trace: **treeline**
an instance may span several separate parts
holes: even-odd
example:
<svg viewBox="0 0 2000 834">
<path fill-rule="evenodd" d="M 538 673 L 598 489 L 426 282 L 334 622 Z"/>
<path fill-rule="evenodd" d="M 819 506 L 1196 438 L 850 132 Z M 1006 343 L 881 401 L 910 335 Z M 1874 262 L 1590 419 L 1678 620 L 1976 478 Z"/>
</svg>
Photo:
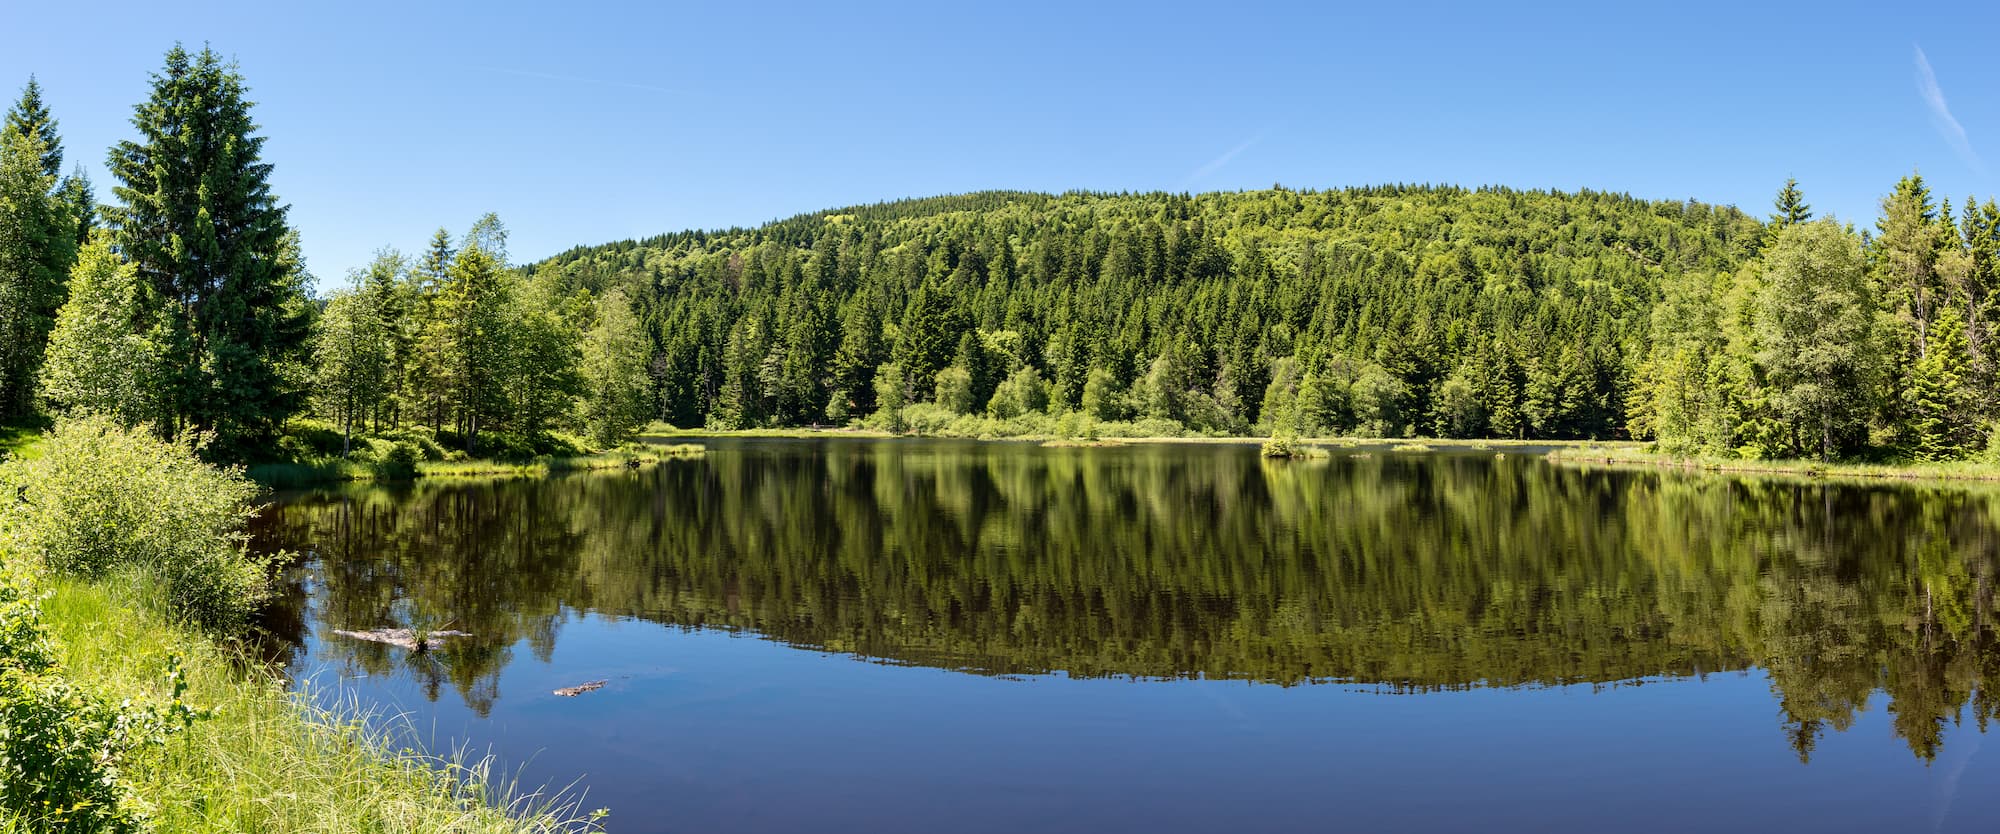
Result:
<svg viewBox="0 0 2000 834">
<path fill-rule="evenodd" d="M 1788 181 L 1765 233 L 1770 245 L 1736 270 L 1682 273 L 1667 281 L 1654 315 L 1650 350 L 1640 365 L 1631 418 L 1635 433 L 1652 435 L 1671 451 L 1758 457 L 1835 457 L 1885 453 L 1922 460 L 1952 460 L 1987 451 L 2000 410 L 2000 388 L 1996 388 L 1996 268 L 2000 268 L 2000 205 L 1967 199 L 1955 215 L 1949 199 L 1937 204 L 1922 177 L 1905 177 L 1882 202 L 1881 217 L 1871 235 L 1813 217 L 1795 184 Z"/>
<path fill-rule="evenodd" d="M 723 232 L 687 233 L 567 252 L 532 268 L 589 292 L 618 287 L 634 298 L 653 340 L 654 413 L 669 423 L 729 428 L 871 421 L 887 429 L 965 414 L 1007 420 L 1036 415 L 1073 415 L 1071 424 L 1144 420 L 1164 432 L 1425 435 L 1606 439 L 1624 433 L 1636 359 L 1645 354 L 1651 312 L 1663 282 L 1686 273 L 1730 271 L 1758 252 L 1763 226 L 1735 209 L 1690 202 L 1649 202 L 1611 194 L 1395 186 L 1320 192 L 1287 190 L 1205 195 L 987 193 L 875 205 Z"/>
<path fill-rule="evenodd" d="M 103 414 L 129 425 L 148 424 L 165 437 L 204 437 L 211 458 L 266 459 L 324 451 L 279 441 L 281 433 L 312 438 L 291 420 L 312 413 L 337 424 L 345 455 L 358 428 L 392 435 L 435 457 L 441 441 L 478 455 L 489 436 L 507 453 L 530 453 L 564 445 L 549 435 L 557 427 L 589 435 L 590 442 L 608 446 L 630 438 L 650 416 L 647 341 L 628 303 L 617 292 L 588 296 L 535 281 L 506 265 L 505 230 L 496 217 L 482 218 L 456 245 L 441 231 L 421 258 L 410 262 L 390 250 L 353 276 L 353 286 L 316 300 L 285 208 L 273 195 L 244 79 L 235 67 L 207 48 L 194 55 L 176 46 L 153 78 L 150 97 L 133 109 L 138 138 L 118 143 L 108 155 L 116 202 L 98 207 L 83 173 L 60 177 L 63 153 L 58 127 L 33 78 L 7 115 L 0 145 L 0 423 L 27 424 L 48 415 Z M 413 426 L 429 428 L 421 437 L 395 433 Z"/>
</svg>

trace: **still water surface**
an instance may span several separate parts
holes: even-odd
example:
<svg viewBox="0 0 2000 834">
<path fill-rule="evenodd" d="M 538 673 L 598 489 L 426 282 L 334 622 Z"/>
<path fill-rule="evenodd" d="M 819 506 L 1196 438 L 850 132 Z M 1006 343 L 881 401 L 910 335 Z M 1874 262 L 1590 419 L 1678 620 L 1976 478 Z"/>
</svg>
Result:
<svg viewBox="0 0 2000 834">
<path fill-rule="evenodd" d="M 1547 831 L 1990 831 L 2000 828 L 2000 751 L 1980 755 L 1987 720 L 2000 717 L 2000 653 L 1993 621 L 2000 493 L 1891 486 L 1870 488 L 1555 468 L 1531 454 L 1336 452 L 1328 461 L 1266 462 L 1245 445 L 1045 449 L 1035 445 L 903 440 L 708 440 L 708 456 L 641 471 L 497 482 L 366 486 L 283 497 L 257 524 L 258 546 L 306 552 L 274 622 L 291 672 L 321 694 L 408 715 L 434 748 L 491 751 L 528 784 L 580 784 L 614 831 Z M 334 636 L 331 630 L 415 625 L 472 632 L 447 650 L 420 655 Z M 598 679 L 606 688 L 570 699 L 551 691 Z"/>
</svg>

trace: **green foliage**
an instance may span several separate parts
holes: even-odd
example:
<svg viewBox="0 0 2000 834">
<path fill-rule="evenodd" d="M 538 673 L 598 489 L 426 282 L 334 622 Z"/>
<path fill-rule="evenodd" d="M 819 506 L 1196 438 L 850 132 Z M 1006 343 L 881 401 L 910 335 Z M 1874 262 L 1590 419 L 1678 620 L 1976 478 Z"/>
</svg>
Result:
<svg viewBox="0 0 2000 834">
<path fill-rule="evenodd" d="M 979 402 L 974 392 L 974 377 L 963 365 L 953 365 L 938 372 L 936 376 L 934 400 L 937 404 L 955 414 L 971 414 L 979 410 Z"/>
<path fill-rule="evenodd" d="M 1865 429 L 1872 407 L 1870 396 L 1879 371 L 1877 350 L 1873 338 L 1875 300 L 1865 276 L 1860 240 L 1829 220 L 1792 226 L 1781 233 L 1766 256 L 1762 287 L 1757 298 L 1755 328 L 1760 350 L 1756 358 L 1767 374 L 1776 410 L 1791 428 L 1791 451 L 1830 459 L 1865 442 Z"/>
<path fill-rule="evenodd" d="M 77 217 L 60 195 L 55 174 L 45 169 L 51 158 L 59 166 L 62 152 L 53 143 L 53 126 L 45 110 L 24 112 L 24 108 L 40 108 L 37 90 L 32 81 L 22 103 L 10 112 L 0 134 L 0 419 L 17 420 L 34 414 L 36 382 L 42 368 L 48 337 L 65 296 L 65 282 L 76 254 Z"/>
<path fill-rule="evenodd" d="M 40 382 L 42 396 L 52 411 L 59 414 L 103 414 L 129 426 L 162 417 L 162 361 L 156 337 L 156 303 L 149 286 L 139 279 L 134 267 L 121 261 L 106 237 L 100 236 L 83 249 L 69 283 L 70 296 L 56 317 Z"/>
<path fill-rule="evenodd" d="M 129 568 L 159 581 L 176 615 L 213 630 L 229 630 L 239 626 L 267 595 L 266 564 L 247 553 L 242 525 L 255 513 L 250 501 L 257 488 L 238 471 L 214 468 L 200 460 L 197 438 L 162 443 L 143 429 L 128 429 L 106 418 L 91 416 L 60 420 L 42 443 L 42 456 L 33 460 L 11 460 L 0 466 L 0 499 L 9 502 L 0 516 L 0 544 L 49 570 L 68 575 L 99 578 Z"/>
<path fill-rule="evenodd" d="M 378 307 L 379 297 L 363 288 L 358 275 L 355 287 L 334 294 L 326 303 L 314 330 L 314 358 L 317 377 L 316 394 L 324 409 L 341 428 L 343 456 L 349 452 L 356 424 L 374 412 L 389 390 L 393 344 Z"/>
<path fill-rule="evenodd" d="M 35 832 L 100 832 L 120 834 L 145 830 L 146 817 L 124 772 L 134 752 L 160 744 L 203 714 L 181 701 L 185 689 L 177 658 L 171 658 L 167 674 L 171 692 L 166 704 L 114 703 L 73 680 L 57 663 L 56 652 L 42 626 L 35 601 L 25 593 L 23 580 L 0 562 L 0 815 L 10 815 Z"/>
<path fill-rule="evenodd" d="M 166 378 L 161 385 L 170 433 L 203 431 L 215 433 L 214 454 L 239 460 L 276 434 L 278 427 L 305 405 L 308 379 L 304 369 L 310 313 L 303 291 L 309 280 L 300 260 L 296 235 L 287 224 L 286 209 L 270 192 L 271 165 L 261 160 L 264 138 L 256 134 L 244 80 L 234 66 L 206 47 L 194 56 L 177 46 L 168 52 L 163 70 L 154 75 L 149 100 L 135 108 L 132 122 L 140 138 L 120 142 L 109 155 L 118 204 L 107 208 L 106 217 L 120 253 L 153 288 L 162 305 Z"/>
<path fill-rule="evenodd" d="M 634 439 L 651 412 L 650 383 L 647 373 L 650 346 L 640 321 L 633 313 L 628 299 L 621 290 L 613 289 L 598 300 L 595 324 L 584 336 L 582 355 L 583 396 L 581 421 L 593 443 L 601 447 L 614 446 Z"/>
<path fill-rule="evenodd" d="M 970 377 L 970 406 L 954 381 L 947 408 L 982 411 L 1008 376 L 1030 367 L 1048 384 L 1047 414 L 1079 410 L 1102 422 L 1143 417 L 1181 424 L 1179 431 L 1240 432 L 1298 416 L 1270 413 L 1267 401 L 1282 362 L 1296 369 L 1275 391 L 1291 398 L 1306 375 L 1327 382 L 1310 420 L 1338 432 L 1430 431 L 1441 384 L 1458 367 L 1479 371 L 1480 433 L 1508 436 L 1611 437 L 1623 429 L 1627 356 L 1641 353 L 1651 301 L 1662 278 L 1692 270 L 1731 271 L 1758 246 L 1761 224 L 1737 211 L 1691 203 L 1650 203 L 1616 195 L 1388 186 L 1319 192 L 1269 191 L 1199 195 L 994 192 L 891 203 L 799 217 L 752 229 L 680 234 L 568 252 L 529 268 L 590 290 L 625 289 L 653 332 L 660 413 L 672 423 L 737 427 L 817 423 L 831 417 L 829 392 L 843 392 L 841 416 L 875 413 L 874 425 L 892 428 L 907 404 L 937 397 L 938 372 L 956 365 Z M 902 373 L 887 386 L 878 373 L 891 366 Z"/>
</svg>

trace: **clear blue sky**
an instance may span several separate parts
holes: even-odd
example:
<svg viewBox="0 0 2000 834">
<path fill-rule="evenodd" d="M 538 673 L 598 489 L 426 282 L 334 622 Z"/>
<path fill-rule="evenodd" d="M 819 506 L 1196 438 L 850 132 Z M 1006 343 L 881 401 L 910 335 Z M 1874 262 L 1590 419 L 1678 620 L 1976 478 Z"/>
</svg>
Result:
<svg viewBox="0 0 2000 834">
<path fill-rule="evenodd" d="M 1413 4 L 981 4 L 581 3 L 266 3 L 11 3 L 0 81 L 10 91 L 37 73 L 62 127 L 71 161 L 90 164 L 102 200 L 111 198 L 103 160 L 175 40 L 235 56 L 251 86 L 279 193 L 304 237 L 309 265 L 327 288 L 385 244 L 416 251 L 439 225 L 460 233 L 483 211 L 498 211 L 511 228 L 514 260 L 533 260 L 573 246 L 684 229 L 740 225 L 858 202 L 984 189 L 1219 190 L 1270 186 L 1327 187 L 1397 181 L 1597 189 L 1736 204 L 1761 216 L 1786 176 L 1797 176 L 1814 208 L 1866 225 L 1897 177 L 1916 168 L 1953 200 L 2000 193 L 1999 3 L 1925 3 L 1904 11 L 1888 4 L 1588 3 L 1532 9 Z"/>
</svg>

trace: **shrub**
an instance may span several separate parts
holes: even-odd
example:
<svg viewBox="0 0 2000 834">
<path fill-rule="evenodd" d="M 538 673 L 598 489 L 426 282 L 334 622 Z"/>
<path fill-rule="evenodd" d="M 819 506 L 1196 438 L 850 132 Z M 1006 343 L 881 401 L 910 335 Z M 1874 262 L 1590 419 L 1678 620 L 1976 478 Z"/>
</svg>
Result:
<svg viewBox="0 0 2000 834">
<path fill-rule="evenodd" d="M 155 705 L 113 704 L 72 682 L 56 664 L 33 601 L 22 592 L 23 583 L 0 574 L 0 811 L 21 821 L 26 830 L 38 832 L 110 832 L 114 834 L 144 830 L 146 819 L 129 797 L 130 787 L 121 777 L 121 764 L 137 749 L 159 743 L 201 716 L 180 700 L 185 688 L 177 661 L 169 661 L 173 699 L 164 709 Z"/>
<path fill-rule="evenodd" d="M 125 429 L 104 417 L 82 417 L 59 421 L 42 445 L 44 454 L 36 460 L 11 460 L 0 467 L 0 500 L 13 504 L 0 511 L 0 543 L 54 571 L 94 579 L 118 570 L 137 570 L 158 580 L 175 615 L 210 629 L 224 630 L 239 626 L 267 595 L 266 564 L 248 555 L 242 526 L 255 511 L 250 502 L 257 489 L 238 469 L 218 469 L 199 460 L 200 441 L 161 442 L 142 429 Z"/>
<path fill-rule="evenodd" d="M 418 446 L 406 441 L 394 443 L 382 456 L 376 467 L 377 476 L 389 480 L 409 480 L 416 478 L 418 462 L 424 458 Z"/>
</svg>

